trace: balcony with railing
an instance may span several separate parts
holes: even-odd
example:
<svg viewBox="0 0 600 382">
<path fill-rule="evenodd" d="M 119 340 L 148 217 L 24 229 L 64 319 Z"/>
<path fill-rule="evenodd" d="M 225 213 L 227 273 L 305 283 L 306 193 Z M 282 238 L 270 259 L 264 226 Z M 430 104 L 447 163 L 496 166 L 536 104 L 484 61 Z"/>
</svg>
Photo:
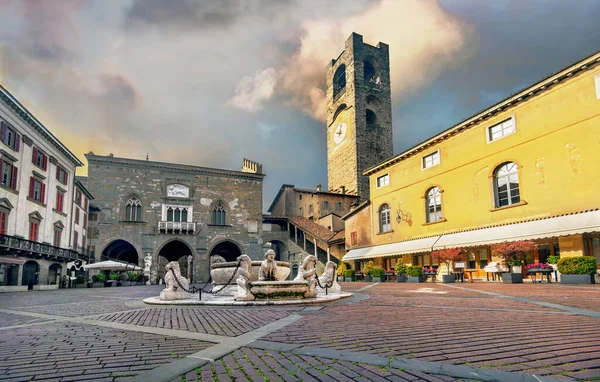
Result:
<svg viewBox="0 0 600 382">
<path fill-rule="evenodd" d="M 158 229 L 159 233 L 168 234 L 187 234 L 194 235 L 196 228 L 196 222 L 185 222 L 163 221 L 159 221 L 158 224 Z"/>
<path fill-rule="evenodd" d="M 65 260 L 74 260 L 78 258 L 78 253 L 74 250 L 57 247 L 50 245 L 24 239 L 18 237 L 0 234 L 0 250 L 10 250 L 10 252 L 16 255 L 27 256 L 40 256 Z"/>
</svg>

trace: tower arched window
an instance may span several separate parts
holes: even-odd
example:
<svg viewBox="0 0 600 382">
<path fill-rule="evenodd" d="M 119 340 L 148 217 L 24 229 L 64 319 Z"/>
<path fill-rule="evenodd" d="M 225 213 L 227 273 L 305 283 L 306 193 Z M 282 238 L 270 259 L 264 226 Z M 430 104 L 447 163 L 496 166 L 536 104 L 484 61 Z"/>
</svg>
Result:
<svg viewBox="0 0 600 382">
<path fill-rule="evenodd" d="M 377 119 L 375 112 L 369 109 L 366 109 L 366 121 L 367 127 L 369 127 L 371 128 L 375 126 Z"/>
<path fill-rule="evenodd" d="M 391 231 L 391 222 L 390 218 L 391 214 L 391 210 L 388 204 L 384 204 L 380 206 L 379 210 L 379 214 L 380 232 L 386 232 Z"/>
<path fill-rule="evenodd" d="M 375 68 L 370 62 L 365 60 L 363 68 L 364 68 L 364 81 L 365 83 L 372 82 L 375 76 L 376 72 Z"/>
<path fill-rule="evenodd" d="M 426 214 L 428 223 L 439 221 L 443 218 L 442 212 L 441 193 L 439 187 L 432 187 L 427 191 L 426 196 Z"/>
<path fill-rule="evenodd" d="M 225 225 L 226 213 L 225 207 L 220 202 L 214 206 L 212 219 L 214 225 Z"/>
<path fill-rule="evenodd" d="M 518 168 L 516 164 L 512 162 L 507 162 L 500 165 L 495 169 L 494 176 L 495 206 L 497 208 L 510 205 L 515 204 L 520 202 L 520 194 L 518 172 Z"/>
<path fill-rule="evenodd" d="M 128 221 L 142 221 L 142 205 L 140 201 L 137 197 L 132 197 L 127 201 L 125 211 L 126 209 L 125 220 Z"/>
<path fill-rule="evenodd" d="M 338 68 L 335 73 L 333 79 L 333 95 L 334 99 L 336 98 L 345 91 L 346 83 L 346 69 L 345 65 L 341 64 Z"/>
</svg>

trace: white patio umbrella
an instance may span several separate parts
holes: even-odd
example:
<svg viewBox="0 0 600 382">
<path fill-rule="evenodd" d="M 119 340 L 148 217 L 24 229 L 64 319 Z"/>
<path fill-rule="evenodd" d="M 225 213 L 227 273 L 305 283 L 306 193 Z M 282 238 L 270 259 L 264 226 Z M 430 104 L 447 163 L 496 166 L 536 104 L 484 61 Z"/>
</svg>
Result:
<svg viewBox="0 0 600 382">
<path fill-rule="evenodd" d="M 123 263 L 111 260 L 106 261 L 98 262 L 97 263 L 89 264 L 83 266 L 85 270 L 93 269 L 102 270 L 114 270 L 135 271 L 139 271 L 143 270 L 143 268 L 131 263 Z"/>
</svg>

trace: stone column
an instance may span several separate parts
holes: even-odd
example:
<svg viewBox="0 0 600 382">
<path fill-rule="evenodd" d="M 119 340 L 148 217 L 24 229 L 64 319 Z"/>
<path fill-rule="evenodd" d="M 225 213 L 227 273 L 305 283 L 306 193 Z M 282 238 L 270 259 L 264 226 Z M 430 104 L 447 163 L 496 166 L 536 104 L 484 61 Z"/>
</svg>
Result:
<svg viewBox="0 0 600 382">
<path fill-rule="evenodd" d="M 23 269 L 23 265 L 16 265 L 18 268 L 18 275 L 17 286 L 22 286 Z"/>
<path fill-rule="evenodd" d="M 305 252 L 306 250 L 306 232 L 303 232 L 303 248 Z"/>
<path fill-rule="evenodd" d="M 317 244 L 317 239 L 315 238 L 313 239 L 314 249 L 314 256 L 318 258 L 317 253 L 318 249 Z"/>
</svg>

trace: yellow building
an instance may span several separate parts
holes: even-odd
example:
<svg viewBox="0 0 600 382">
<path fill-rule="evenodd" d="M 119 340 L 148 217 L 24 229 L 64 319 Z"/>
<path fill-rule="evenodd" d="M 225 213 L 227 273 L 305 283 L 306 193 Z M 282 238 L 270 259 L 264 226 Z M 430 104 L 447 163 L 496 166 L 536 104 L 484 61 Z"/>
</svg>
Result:
<svg viewBox="0 0 600 382">
<path fill-rule="evenodd" d="M 600 261 L 600 120 L 600 51 L 457 124 L 416 146 L 364 171 L 370 182 L 370 199 L 344 216 L 347 253 L 343 260 L 354 261 L 358 269 L 363 261 L 372 260 L 388 269 L 403 255 L 404 262 L 422 265 L 433 265 L 429 255 L 432 250 L 444 248 L 465 248 L 467 268 L 480 269 L 491 261 L 499 261 L 491 256 L 489 244 L 530 238 L 538 242 L 538 250 L 529 256 L 528 262 L 544 261 L 548 255 L 560 253 L 561 257 L 589 255 Z"/>
</svg>

